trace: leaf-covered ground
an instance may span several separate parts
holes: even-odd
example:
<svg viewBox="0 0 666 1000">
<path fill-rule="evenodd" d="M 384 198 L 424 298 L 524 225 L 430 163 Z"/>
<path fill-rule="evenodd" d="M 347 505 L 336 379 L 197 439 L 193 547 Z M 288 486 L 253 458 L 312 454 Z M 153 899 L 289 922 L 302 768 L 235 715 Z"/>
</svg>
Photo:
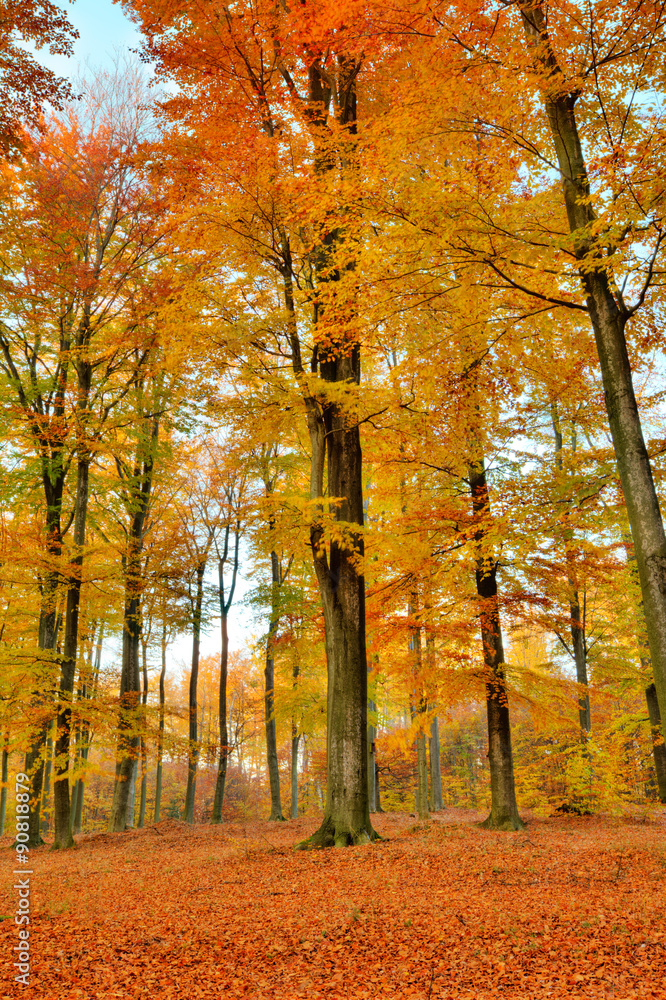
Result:
<svg viewBox="0 0 666 1000">
<path fill-rule="evenodd" d="M 142 831 L 80 838 L 77 850 L 59 854 L 43 849 L 31 853 L 31 985 L 27 988 L 13 982 L 12 950 L 18 939 L 12 918 L 0 924 L 5 959 L 0 972 L 0 997 L 113 999 L 118 998 L 301 998 L 503 998 L 666 998 L 666 809 L 632 820 L 569 817 L 531 822 L 523 833 L 498 835 L 477 828 L 473 814 L 448 810 L 426 825 L 400 814 L 375 817 L 375 826 L 388 840 L 367 847 L 321 852 L 295 852 L 291 846 L 316 828 L 316 819 L 283 823 L 234 823 L 220 828 L 195 827 L 168 821 Z M 14 916 L 17 894 L 12 888 L 13 854 L 5 837 L 1 853 L 9 877 L 2 880 L 0 913 Z"/>
</svg>

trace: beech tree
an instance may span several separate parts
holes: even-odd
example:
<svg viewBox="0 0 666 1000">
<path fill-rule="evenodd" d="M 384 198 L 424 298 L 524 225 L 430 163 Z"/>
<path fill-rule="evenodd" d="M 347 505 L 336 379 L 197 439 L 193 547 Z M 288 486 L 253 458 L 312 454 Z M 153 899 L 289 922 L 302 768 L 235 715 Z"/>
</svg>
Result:
<svg viewBox="0 0 666 1000">
<path fill-rule="evenodd" d="M 23 147 L 25 127 L 39 127 L 43 105 L 47 102 L 60 111 L 72 93 L 70 83 L 39 63 L 21 42 L 31 43 L 38 48 L 48 47 L 53 54 L 72 55 L 73 41 L 79 33 L 71 26 L 64 11 L 50 0 L 3 0 L 0 4 L 0 147 L 5 155 Z"/>
<path fill-rule="evenodd" d="M 221 20 L 214 9 L 187 10 L 156 2 L 127 4 L 141 22 L 147 37 L 147 50 L 165 75 L 186 81 L 186 90 L 168 106 L 173 117 L 200 117 L 201 108 L 213 101 L 215 117 L 197 139 L 211 156 L 210 137 L 217 144 L 222 133 L 234 147 L 230 124 L 240 112 L 248 124 L 243 137 L 277 166 L 282 158 L 281 137 L 291 117 L 309 139 L 307 152 L 312 188 L 320 192 L 321 202 L 312 221 L 312 244 L 307 263 L 313 342 L 305 358 L 291 291 L 295 281 L 289 225 L 279 223 L 271 262 L 284 276 L 289 345 L 294 376 L 304 401 L 312 454 L 311 489 L 311 548 L 324 611 L 329 669 L 327 806 L 321 829 L 310 841 L 315 846 L 361 842 L 374 838 L 368 811 L 367 752 L 367 672 L 364 617 L 362 468 L 358 419 L 353 407 L 354 388 L 360 381 L 360 342 L 354 331 L 353 278 L 355 254 L 353 237 L 348 231 L 350 194 L 355 177 L 356 87 L 362 61 L 355 42 L 346 42 L 341 24 L 325 29 L 325 37 L 318 36 L 323 26 L 286 13 L 276 22 L 274 7 L 252 12 L 252 20 L 261 19 L 262 32 L 250 31 L 243 11 L 226 10 Z M 325 491 L 335 502 L 331 520 L 338 527 L 328 535 L 323 520 Z M 306 30 L 305 46 L 291 33 Z M 238 147 L 232 156 L 245 160 L 247 150 Z"/>
</svg>

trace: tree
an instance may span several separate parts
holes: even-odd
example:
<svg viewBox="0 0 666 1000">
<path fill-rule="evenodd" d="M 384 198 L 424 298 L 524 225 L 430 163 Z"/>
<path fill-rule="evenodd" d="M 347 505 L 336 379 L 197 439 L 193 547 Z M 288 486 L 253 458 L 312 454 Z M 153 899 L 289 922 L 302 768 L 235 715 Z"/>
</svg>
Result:
<svg viewBox="0 0 666 1000">
<path fill-rule="evenodd" d="M 220 534 L 223 540 L 215 539 L 218 568 L 218 597 L 220 616 L 221 642 L 219 690 L 219 751 L 218 768 L 211 822 L 216 824 L 221 822 L 229 754 L 231 749 L 227 721 L 227 692 L 229 652 L 228 617 L 233 602 L 239 569 L 239 550 L 244 518 L 244 507 L 246 483 L 245 478 L 238 470 L 224 468 L 221 454 L 219 449 L 212 462 L 218 481 L 217 485 L 223 510 L 220 517 Z M 230 571 L 230 583 L 227 591 L 225 576 Z"/>
<path fill-rule="evenodd" d="M 140 273 L 152 264 L 161 231 L 146 232 L 149 217 L 153 223 L 160 209 L 151 198 L 134 162 L 148 116 L 140 107 L 141 79 L 127 68 L 127 75 L 108 73 L 85 82 L 82 106 L 50 119 L 41 132 L 25 138 L 22 155 L 4 176 L 7 242 L 2 293 L 6 318 L 0 330 L 4 376 L 22 414 L 22 423 L 31 440 L 44 491 L 44 549 L 48 560 L 42 572 L 39 647 L 52 656 L 57 626 L 56 605 L 61 582 L 65 585 L 64 638 L 60 667 L 55 755 L 55 846 L 71 846 L 68 768 L 72 695 L 75 680 L 91 462 L 99 452 L 106 426 L 134 377 L 131 366 L 126 380 L 127 332 L 134 327 L 136 316 L 127 314 L 127 302 L 137 298 L 136 286 Z M 33 779 L 33 798 L 37 802 L 45 729 L 40 727 L 26 762 Z M 75 466 L 71 516 L 64 512 L 71 466 Z M 73 538 L 69 549 L 63 535 L 63 513 L 66 527 L 73 523 Z"/>
<path fill-rule="evenodd" d="M 39 127 L 43 106 L 47 101 L 56 109 L 62 110 L 64 102 L 73 95 L 70 84 L 36 61 L 28 50 L 19 40 L 34 44 L 37 48 L 48 47 L 53 54 L 72 55 L 73 39 L 78 38 L 78 32 L 70 24 L 64 11 L 49 0 L 3 0 L 0 4 L 0 148 L 5 155 L 22 148 L 25 136 L 23 130 L 26 126 Z"/>
<path fill-rule="evenodd" d="M 146 31 L 146 50 L 165 76 L 187 79 L 188 90 L 169 104 L 170 114 L 200 119 L 203 107 L 208 115 L 212 98 L 216 113 L 211 126 L 199 132 L 197 140 L 210 156 L 224 134 L 226 151 L 239 163 L 247 163 L 246 141 L 266 156 L 273 172 L 284 158 L 282 141 L 290 120 L 297 122 L 292 149 L 297 149 L 299 131 L 309 137 L 308 166 L 312 189 L 320 192 L 320 204 L 310 226 L 312 243 L 306 252 L 307 299 L 314 338 L 306 371 L 294 308 L 292 244 L 287 223 L 279 223 L 270 259 L 284 277 L 289 344 L 294 377 L 303 397 L 312 452 L 311 493 L 311 548 L 324 611 L 329 669 L 327 806 L 321 829 L 311 840 L 313 847 L 373 840 L 368 808 L 367 755 L 367 669 L 365 643 L 363 560 L 363 518 L 360 431 L 353 398 L 360 379 L 360 341 L 355 332 L 354 275 L 356 250 L 349 202 L 355 181 L 356 89 L 362 62 L 355 39 L 347 42 L 342 22 L 331 25 L 284 12 L 277 20 L 273 6 L 252 11 L 252 22 L 258 17 L 263 31 L 250 30 L 244 10 L 226 10 L 222 20 L 214 9 L 184 9 L 155 2 L 127 3 Z M 328 497 L 335 498 L 328 537 L 323 521 L 325 484 Z M 247 123 L 240 145 L 234 123 L 240 114 Z"/>
</svg>

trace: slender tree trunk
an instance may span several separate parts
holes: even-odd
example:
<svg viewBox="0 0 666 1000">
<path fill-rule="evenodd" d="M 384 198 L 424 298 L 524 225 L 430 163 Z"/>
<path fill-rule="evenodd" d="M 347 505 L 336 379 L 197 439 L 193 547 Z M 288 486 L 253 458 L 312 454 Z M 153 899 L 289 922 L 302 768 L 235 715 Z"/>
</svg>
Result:
<svg viewBox="0 0 666 1000">
<path fill-rule="evenodd" d="M 0 836 L 4 836 L 7 798 L 8 772 L 9 744 L 9 732 L 5 731 L 2 754 L 2 768 L 1 772 L 2 788 L 0 792 Z"/>
<path fill-rule="evenodd" d="M 384 811 L 381 805 L 380 796 L 379 774 L 380 776 L 379 763 L 375 757 L 375 813 L 383 813 Z"/>
<path fill-rule="evenodd" d="M 167 644 L 166 639 L 166 623 L 163 628 L 161 647 L 161 669 L 159 681 L 159 712 L 156 779 L 154 817 L 154 824 L 160 822 L 161 803 L 163 756 L 165 717 L 165 691 L 166 657 Z"/>
<path fill-rule="evenodd" d="M 587 665 L 587 652 L 585 636 L 585 625 L 581 613 L 578 590 L 574 590 L 571 595 L 570 604 L 571 626 L 571 634 L 576 670 L 577 681 L 580 692 L 578 700 L 580 732 L 586 736 L 591 732 L 591 719 Z"/>
<path fill-rule="evenodd" d="M 292 721 L 291 757 L 290 768 L 290 788 L 291 792 L 290 803 L 290 818 L 295 820 L 298 816 L 298 754 L 300 737 L 295 725 Z"/>
<path fill-rule="evenodd" d="M 43 836 L 48 833 L 52 811 L 50 802 L 52 782 L 51 781 L 54 748 L 53 731 L 55 724 L 55 719 L 48 728 L 45 749 L 45 756 L 43 764 L 43 775 L 42 796 L 39 811 L 41 832 Z"/>
<path fill-rule="evenodd" d="M 74 835 L 74 819 L 76 815 L 78 801 L 79 785 L 79 780 L 76 775 L 80 759 L 77 748 L 75 754 L 74 775 L 71 793 L 70 816 L 70 832 Z"/>
<path fill-rule="evenodd" d="M 295 716 L 292 716 L 291 735 L 291 756 L 290 779 L 291 792 L 290 805 L 290 817 L 295 820 L 298 816 L 298 757 L 300 736 L 297 725 Z M 298 660 L 294 659 L 292 671 L 292 686 L 294 690 L 297 688 L 300 670 L 300 666 Z"/>
<path fill-rule="evenodd" d="M 60 849 L 73 846 L 69 775 L 71 718 L 78 645 L 79 618 L 88 498 L 90 457 L 86 449 L 80 447 L 77 468 L 77 477 L 72 558 L 68 569 L 69 583 L 66 602 L 64 648 L 61 669 L 56 729 L 54 780 L 54 849 Z"/>
<path fill-rule="evenodd" d="M 229 554 L 230 524 L 225 530 L 224 552 L 218 557 L 218 589 L 221 625 L 221 647 L 219 697 L 219 719 L 220 741 L 218 770 L 211 822 L 216 824 L 221 822 L 226 780 L 228 758 L 230 753 L 227 720 L 228 651 L 229 647 L 228 632 L 228 616 L 233 600 L 239 566 L 239 549 L 241 528 L 240 520 L 236 520 L 234 535 L 234 546 L 232 571 L 228 597 L 225 598 L 224 570 Z"/>
<path fill-rule="evenodd" d="M 428 741 L 430 769 L 429 802 L 431 811 L 441 811 L 443 807 L 439 731 L 439 723 L 436 715 L 431 722 L 430 733 Z M 431 606 L 430 583 L 427 583 L 424 605 L 426 614 L 425 632 L 426 638 L 426 656 L 428 681 L 431 685 L 436 672 L 436 663 L 434 635 L 430 623 Z"/>
<path fill-rule="evenodd" d="M 136 756 L 132 762 L 131 776 L 129 780 L 129 790 L 126 814 L 126 827 L 130 829 L 135 828 L 136 792 L 136 782 L 138 770 L 140 739 L 140 735 L 137 738 L 137 752 Z"/>
<path fill-rule="evenodd" d="M 594 233 L 595 220 L 588 177 L 575 111 L 577 82 L 566 80 L 549 38 L 543 0 L 519 0 L 525 33 L 536 70 L 541 76 L 541 89 L 562 180 L 564 201 L 575 255 L 580 262 L 579 270 L 597 346 L 610 429 L 636 553 L 654 680 L 662 723 L 662 733 L 666 738 L 666 537 L 637 405 L 624 328 L 630 316 L 621 296 L 614 293 L 609 270 L 612 264 L 605 235 Z"/>
<path fill-rule="evenodd" d="M 217 824 L 222 821 L 222 810 L 226 781 L 227 763 L 229 751 L 228 742 L 227 715 L 228 642 L 228 624 L 226 606 L 223 596 L 224 592 L 221 588 L 220 606 L 221 618 L 221 647 L 219 697 L 219 719 L 220 741 L 218 769 L 211 822 Z"/>
<path fill-rule="evenodd" d="M 578 707 L 581 734 L 585 737 L 591 732 L 591 721 L 587 664 L 587 651 L 585 633 L 585 623 L 581 611 L 574 554 L 572 550 L 573 532 L 568 522 L 570 501 L 566 501 L 563 516 L 562 538 L 565 548 L 570 617 L 570 630 L 577 681 L 579 686 Z M 558 473 L 562 476 L 564 470 L 563 455 L 563 441 L 557 403 L 554 399 L 551 403 L 551 416 L 555 439 L 555 462 Z M 572 452 L 575 452 L 575 436 L 572 434 Z"/>
<path fill-rule="evenodd" d="M 443 802 L 441 776 L 440 743 L 438 718 L 434 717 L 431 723 L 429 742 L 430 784 L 430 809 L 433 811 L 441 811 L 443 808 Z"/>
<path fill-rule="evenodd" d="M 122 832 L 127 826 L 130 785 L 134 776 L 139 747 L 140 655 L 141 615 L 141 594 L 143 583 L 142 554 L 145 522 L 149 507 L 153 476 L 155 454 L 159 432 L 159 416 L 153 416 L 148 440 L 140 440 L 137 447 L 137 456 L 132 474 L 128 479 L 127 492 L 131 500 L 129 507 L 129 525 L 126 552 L 124 559 L 125 585 L 121 679 L 120 687 L 116 778 L 109 827 L 111 832 Z"/>
<path fill-rule="evenodd" d="M 654 684 L 650 684 L 645 691 L 651 731 L 653 755 L 659 798 L 662 803 L 666 803 L 666 746 L 663 741 L 662 728 L 662 722 Z"/>
<path fill-rule="evenodd" d="M 147 712 L 148 684 L 147 655 L 147 644 L 142 639 L 142 708 L 140 750 L 141 779 L 140 794 L 140 808 L 138 824 L 139 830 L 145 826 L 145 820 L 147 796 Z"/>
<path fill-rule="evenodd" d="M 416 810 L 420 819 L 425 820 L 429 818 L 428 805 L 427 763 L 425 731 L 423 721 L 427 706 L 423 686 L 423 672 L 421 634 L 421 628 L 419 621 L 418 599 L 415 593 L 410 600 L 409 609 L 410 618 L 416 619 L 409 641 L 409 650 L 413 657 L 412 670 L 412 675 L 415 688 L 411 708 L 411 716 L 412 724 L 417 723 L 416 749 L 417 757 L 417 771 Z"/>
<path fill-rule="evenodd" d="M 139 704 L 140 683 L 139 679 L 140 603 L 138 588 L 140 583 L 141 559 L 132 558 L 128 565 L 124 614 L 123 645 L 118 732 L 118 749 L 116 779 L 109 829 L 116 832 L 122 832 L 128 824 L 128 808 L 130 791 L 139 744 L 137 709 Z"/>
<path fill-rule="evenodd" d="M 73 834 L 80 834 L 82 822 L 83 797 L 85 788 L 85 784 L 82 778 L 78 778 L 76 782 L 76 787 L 75 791 L 76 797 L 76 805 L 72 807 L 73 815 Z M 88 748 L 83 748 L 81 760 L 84 766 L 87 761 Z"/>
<path fill-rule="evenodd" d="M 417 761 L 417 788 L 416 793 L 418 818 L 425 821 L 429 818 L 428 795 L 428 785 L 427 762 L 426 739 L 425 733 L 422 728 L 418 734 L 416 739 Z"/>
<path fill-rule="evenodd" d="M 200 650 L 200 639 L 203 597 L 203 582 L 207 558 L 199 560 L 196 571 L 196 596 L 193 612 L 193 639 L 191 669 L 189 691 L 189 743 L 187 784 L 185 806 L 185 821 L 192 825 L 194 821 L 194 811 L 199 748 L 198 741 L 197 693 Z"/>
<path fill-rule="evenodd" d="M 81 775 L 76 782 L 76 809 L 72 808 L 73 816 L 73 834 L 81 833 L 82 821 L 83 801 L 85 789 L 85 782 L 84 778 L 92 737 L 90 726 L 88 722 L 84 722 L 81 728 Z M 91 668 L 89 686 L 87 690 L 91 699 L 95 698 L 97 694 L 98 681 L 101 664 L 101 658 L 104 630 L 104 621 L 100 623 L 96 642 L 91 644 L 90 664 Z M 93 649 L 94 651 L 94 663 L 93 660 Z"/>
<path fill-rule="evenodd" d="M 45 765 L 45 754 L 47 739 L 52 723 L 52 708 L 49 697 L 43 689 L 37 691 L 32 699 L 33 708 L 42 716 L 35 728 L 29 749 L 25 757 L 24 772 L 29 776 L 31 785 L 28 847 L 36 847 L 44 843 L 41 830 L 40 816 Z M 52 676 L 56 658 L 56 649 L 59 625 L 57 607 L 59 573 L 50 571 L 45 577 L 42 587 L 38 641 L 40 673 Z M 55 499 L 45 476 L 45 488 L 47 503 L 46 531 L 48 556 L 54 560 L 60 556 L 61 546 L 60 508 L 62 500 L 62 485 L 56 492 Z M 49 500 L 57 500 L 57 507 L 49 506 Z"/>
<path fill-rule="evenodd" d="M 376 776 L 375 767 L 377 728 L 369 721 L 368 728 L 368 763 L 367 767 L 368 779 L 368 789 L 369 811 L 372 815 L 376 810 L 375 780 Z M 377 711 L 377 707 L 372 698 L 368 698 L 368 714 L 371 719 Z"/>
<path fill-rule="evenodd" d="M 497 564 L 489 552 L 486 538 L 488 527 L 484 522 L 491 515 L 484 460 L 481 456 L 468 467 L 474 517 L 477 522 L 475 538 L 477 548 L 475 573 L 485 672 L 491 790 L 491 813 L 483 825 L 490 829 L 515 830 L 525 827 L 518 814 L 515 792 L 508 697 L 504 669 L 504 655 L 499 613 L 498 595 L 496 578 Z"/>
<path fill-rule="evenodd" d="M 284 821 L 281 805 L 274 698 L 274 651 L 279 622 L 279 599 L 281 579 L 280 564 L 277 553 L 271 549 L 271 603 L 270 620 L 266 648 L 265 683 L 265 726 L 267 761 L 271 799 L 270 821 Z M 271 520 L 270 528 L 274 531 L 274 525 Z"/>
</svg>

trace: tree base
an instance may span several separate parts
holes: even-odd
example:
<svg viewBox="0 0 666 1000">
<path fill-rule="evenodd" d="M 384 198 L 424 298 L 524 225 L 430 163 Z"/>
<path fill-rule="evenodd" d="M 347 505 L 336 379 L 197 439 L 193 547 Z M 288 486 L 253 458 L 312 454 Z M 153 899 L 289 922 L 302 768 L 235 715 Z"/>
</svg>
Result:
<svg viewBox="0 0 666 1000">
<path fill-rule="evenodd" d="M 514 832 L 525 829 L 527 825 L 517 814 L 513 816 L 505 816 L 497 818 L 491 813 L 486 820 L 478 824 L 481 828 L 495 831 Z"/>
<path fill-rule="evenodd" d="M 63 850 L 75 848 L 76 844 L 72 836 L 71 835 L 68 839 L 62 842 L 54 842 L 49 850 L 54 851 Z"/>
<path fill-rule="evenodd" d="M 29 849 L 41 847 L 46 845 L 46 842 L 40 834 L 37 840 L 29 840 L 23 845 Z M 10 849 L 14 850 L 18 844 L 18 841 L 16 841 L 12 844 Z"/>
<path fill-rule="evenodd" d="M 297 850 L 325 849 L 333 847 L 340 848 L 367 844 L 382 839 L 369 822 L 358 829 L 352 829 L 349 824 L 340 822 L 336 823 L 331 817 L 325 817 L 319 829 L 310 837 L 296 845 Z"/>
<path fill-rule="evenodd" d="M 278 814 L 273 814 L 272 812 L 268 819 L 269 822 L 273 821 L 276 822 L 286 822 L 286 819 L 281 812 Z"/>
</svg>

